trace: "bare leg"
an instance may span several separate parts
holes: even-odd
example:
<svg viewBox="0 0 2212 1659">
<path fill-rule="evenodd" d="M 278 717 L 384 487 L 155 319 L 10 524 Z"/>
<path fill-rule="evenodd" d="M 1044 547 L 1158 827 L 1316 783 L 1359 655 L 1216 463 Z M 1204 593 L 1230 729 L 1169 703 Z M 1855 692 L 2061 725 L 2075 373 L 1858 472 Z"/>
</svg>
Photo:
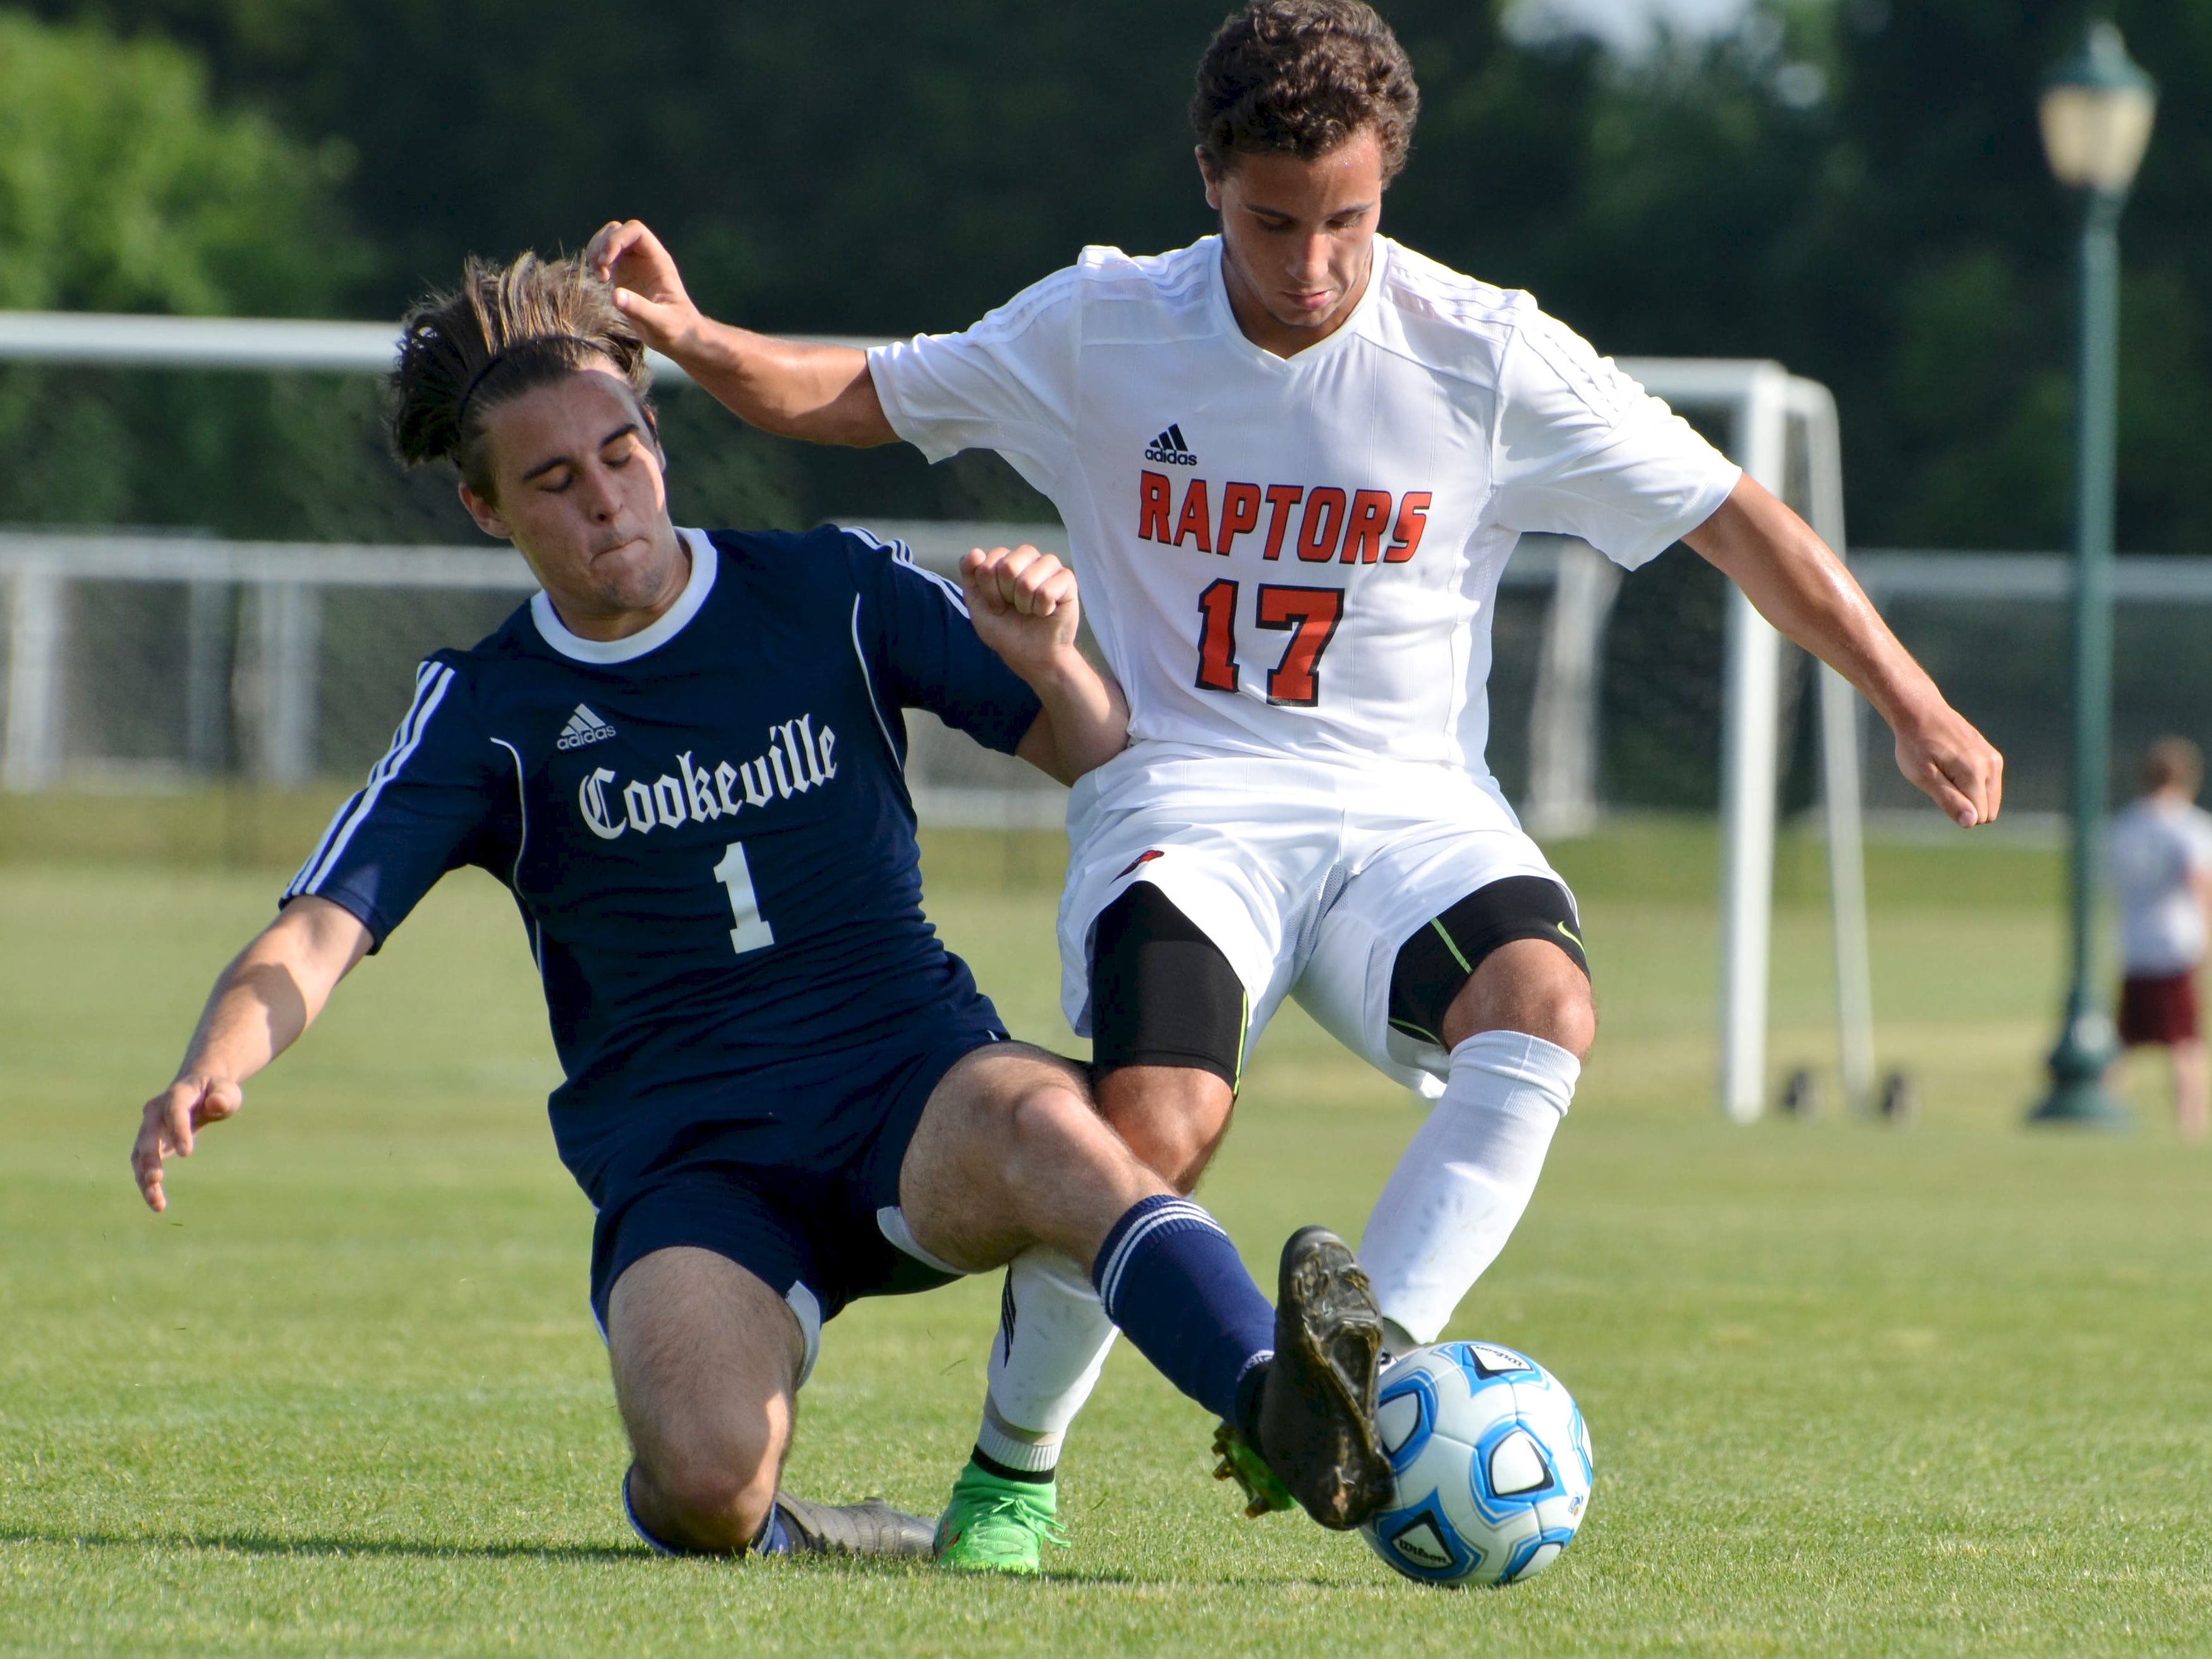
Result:
<svg viewBox="0 0 2212 1659">
<path fill-rule="evenodd" d="M 1038 1244 L 1051 1246 L 1089 1267 L 1109 1314 L 1170 1382 L 1243 1434 L 1281 1484 L 1271 1497 L 1295 1499 L 1326 1526 L 1355 1526 L 1389 1498 L 1390 1473 L 1371 1424 L 1375 1363 L 1382 1333 L 1364 1275 L 1343 1243 L 1322 1228 L 1303 1229 L 1285 1249 L 1280 1308 L 1269 1307 L 1220 1225 L 1144 1164 L 1093 1109 L 1076 1068 L 1038 1051 L 1005 1043 L 969 1054 L 933 1091 L 901 1168 L 900 1203 L 916 1243 L 948 1263 L 975 1272 Z"/>
<path fill-rule="evenodd" d="M 1595 1041 L 1596 1017 L 1589 981 L 1565 953 L 1553 944 L 1539 939 L 1520 939 L 1504 945 L 1483 959 L 1449 1006 L 1441 1033 L 1449 1049 L 1481 1031 L 1504 1030 L 1534 1036 L 1582 1059 Z"/>
<path fill-rule="evenodd" d="M 2200 1037 L 2173 1044 L 2170 1049 L 2174 1079 L 2176 1121 L 2183 1139 L 2194 1141 L 2205 1139 L 2208 1128 L 2208 1071 L 2206 1046 Z"/>
<path fill-rule="evenodd" d="M 1200 1068 L 1139 1065 L 1119 1067 L 1100 1079 L 1097 1085 L 1098 1104 L 1107 1121 L 1141 1161 L 1182 1194 L 1193 1192 L 1226 1133 L 1234 1102 L 1230 1085 L 1210 1072 Z"/>
<path fill-rule="evenodd" d="M 789 1447 L 805 1341 L 796 1316 L 783 1298 L 755 1275 L 714 1252 L 684 1246 L 656 1251 L 631 1265 L 617 1281 L 609 1301 L 610 1350 L 617 1401 L 635 1453 L 629 1496 L 641 1522 L 658 1537 L 698 1551 L 743 1551 L 758 1534 L 775 1499 L 780 1470 Z"/>
<path fill-rule="evenodd" d="M 1077 1068 L 1039 1050 L 1011 1042 L 976 1050 L 950 1071 L 931 1096 L 901 1168 L 901 1207 L 918 1243 L 952 1265 L 973 1272 L 1001 1265 L 1033 1243 L 1062 1249 L 1087 1270 L 1114 1224 L 1138 1201 L 1170 1192 L 1169 1183 L 1143 1164 L 1094 1109 Z"/>
</svg>

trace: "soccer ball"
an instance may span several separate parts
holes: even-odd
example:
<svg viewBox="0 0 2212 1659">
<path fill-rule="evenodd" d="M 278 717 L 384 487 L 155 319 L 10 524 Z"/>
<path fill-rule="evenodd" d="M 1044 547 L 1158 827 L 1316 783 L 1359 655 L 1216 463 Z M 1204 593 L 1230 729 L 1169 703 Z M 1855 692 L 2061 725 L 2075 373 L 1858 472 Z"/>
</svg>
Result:
<svg viewBox="0 0 2212 1659">
<path fill-rule="evenodd" d="M 1392 1505 L 1360 1528 L 1375 1551 L 1390 1567 L 1412 1578 L 1437 1586 L 1501 1585 L 1522 1582 L 1543 1571 L 1572 1539 L 1587 1510 L 1594 1477 L 1590 1440 L 1580 1411 L 1563 1385 L 1535 1361 L 1491 1342 L 1459 1341 L 1417 1349 L 1395 1360 L 1379 1376 L 1376 1425 L 1396 1480 Z"/>
</svg>

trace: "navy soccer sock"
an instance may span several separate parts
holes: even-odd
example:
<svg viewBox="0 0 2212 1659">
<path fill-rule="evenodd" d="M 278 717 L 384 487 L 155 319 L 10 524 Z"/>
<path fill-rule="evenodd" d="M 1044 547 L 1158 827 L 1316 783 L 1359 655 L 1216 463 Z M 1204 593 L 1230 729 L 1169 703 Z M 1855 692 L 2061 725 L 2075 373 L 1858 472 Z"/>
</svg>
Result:
<svg viewBox="0 0 2212 1659">
<path fill-rule="evenodd" d="M 750 1553 L 758 1555 L 777 1555 L 793 1553 L 793 1543 L 784 1522 L 782 1507 L 772 1503 L 768 1515 L 750 1546 Z"/>
<path fill-rule="evenodd" d="M 1185 1199 L 1163 1194 L 1140 1201 L 1117 1220 L 1098 1253 L 1092 1277 L 1108 1315 L 1157 1368 L 1182 1391 L 1226 1420 L 1238 1421 L 1239 1383 L 1273 1352 L 1273 1310 L 1249 1275 L 1226 1233 L 1206 1210 Z"/>
</svg>

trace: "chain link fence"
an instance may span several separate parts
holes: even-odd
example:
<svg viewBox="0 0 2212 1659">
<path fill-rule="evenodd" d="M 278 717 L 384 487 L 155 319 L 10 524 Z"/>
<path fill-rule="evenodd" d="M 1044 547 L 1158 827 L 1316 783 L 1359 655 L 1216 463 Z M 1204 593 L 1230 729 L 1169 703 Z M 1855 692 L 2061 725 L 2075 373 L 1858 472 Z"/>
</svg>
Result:
<svg viewBox="0 0 2212 1659">
<path fill-rule="evenodd" d="M 531 588 L 519 559 L 477 538 L 441 471 L 403 474 L 384 453 L 377 384 L 364 374 L 0 363 L 0 432 L 16 463 L 0 471 L 0 789 L 166 795 L 209 787 L 326 790 L 358 778 L 386 745 L 421 654 L 489 633 Z M 1711 810 L 1718 788 L 1726 589 L 1717 573 L 1680 549 L 1625 579 L 1578 543 L 1529 537 L 1510 568 L 1493 617 L 1492 768 L 1540 834 L 1573 833 L 1605 811 Z M 850 454 L 778 443 L 743 429 L 695 387 L 672 380 L 656 397 L 679 522 L 745 526 L 852 521 L 909 541 L 924 562 L 945 570 L 971 543 L 1024 538 L 1055 544 L 1048 507 L 994 457 L 970 456 L 934 470 L 897 451 Z M 2068 659 L 2065 564 L 2057 556 L 1881 552 L 1854 561 L 1878 604 L 1960 707 L 2008 751 L 2012 811 L 2057 811 L 2064 803 Z M 2143 743 L 2163 730 L 2212 736 L 2212 562 L 2145 558 L 2121 562 L 2116 721 L 2118 787 Z M 928 822 L 1020 829 L 1058 823 L 1060 791 L 1035 774 L 917 717 L 911 779 Z M 1809 805 L 1820 769 L 1802 654 L 1785 678 L 1784 806 Z M 1886 814 L 1922 810 L 1872 724 L 1864 745 L 1867 801 Z"/>
<path fill-rule="evenodd" d="M 232 783 L 292 790 L 360 776 L 382 752 L 411 691 L 413 664 L 434 648 L 470 643 L 492 630 L 535 586 L 520 557 L 505 550 L 236 541 L 201 536 L 49 530 L 0 532 L 0 580 L 7 597 L 3 660 L 0 664 L 0 787 L 15 793 L 59 791 L 158 793 Z M 1511 787 L 1522 788 L 1544 743 L 1540 711 L 1587 750 L 1596 612 L 1580 616 L 1579 678 L 1544 669 L 1563 621 L 1550 599 L 1561 569 L 1587 569 L 1587 549 L 1532 549 L 1500 600 L 1496 712 L 1499 757 Z M 1059 823 L 1064 791 L 1038 773 L 915 713 L 908 776 L 925 821 L 956 827 L 1042 828 Z M 908 543 L 927 567 L 950 573 L 969 545 L 1024 540 L 1054 544 L 1057 526 L 872 520 L 872 531 Z M 1549 757 L 1562 789 L 1586 810 L 1593 802 L 1590 765 L 1555 753 Z"/>
</svg>

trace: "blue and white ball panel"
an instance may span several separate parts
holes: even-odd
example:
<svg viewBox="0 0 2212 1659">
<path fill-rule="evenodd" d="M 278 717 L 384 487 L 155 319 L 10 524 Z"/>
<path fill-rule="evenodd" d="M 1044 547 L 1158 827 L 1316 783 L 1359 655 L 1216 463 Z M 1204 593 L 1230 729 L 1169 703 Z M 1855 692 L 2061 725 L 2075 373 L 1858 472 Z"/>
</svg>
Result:
<svg viewBox="0 0 2212 1659">
<path fill-rule="evenodd" d="M 1588 1429 L 1574 1401 L 1557 1379 L 1525 1355 L 1489 1342 L 1455 1342 L 1414 1351 L 1390 1364 L 1379 1379 L 1376 1427 L 1396 1476 L 1397 1500 L 1361 1528 L 1382 1559 L 1406 1576 L 1438 1585 L 1511 1583 L 1540 1573 L 1571 1540 L 1587 1510 L 1595 1475 Z"/>
</svg>

